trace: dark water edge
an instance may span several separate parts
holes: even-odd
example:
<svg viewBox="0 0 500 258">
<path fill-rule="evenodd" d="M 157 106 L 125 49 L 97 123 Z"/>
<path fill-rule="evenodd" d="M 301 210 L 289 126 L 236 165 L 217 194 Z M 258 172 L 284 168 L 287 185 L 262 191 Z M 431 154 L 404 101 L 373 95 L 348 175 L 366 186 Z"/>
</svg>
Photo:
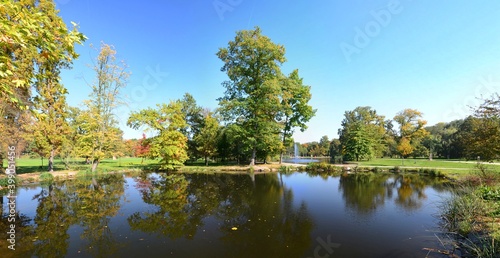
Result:
<svg viewBox="0 0 500 258">
<path fill-rule="evenodd" d="M 449 189 L 442 179 L 413 175 L 392 175 L 360 174 L 334 177 L 295 173 L 287 175 L 273 173 L 251 176 L 243 174 L 181 174 L 146 173 L 136 176 L 114 174 L 98 177 L 89 177 L 49 184 L 20 187 L 17 192 L 16 251 L 10 251 L 5 237 L 0 240 L 0 257 L 244 257 L 424 257 L 429 253 L 422 248 L 440 248 L 435 233 L 439 231 L 437 214 L 439 202 L 449 195 Z M 0 231 L 5 232 L 9 229 L 7 198 L 3 195 Z M 443 257 L 432 253 L 430 257 Z"/>
</svg>

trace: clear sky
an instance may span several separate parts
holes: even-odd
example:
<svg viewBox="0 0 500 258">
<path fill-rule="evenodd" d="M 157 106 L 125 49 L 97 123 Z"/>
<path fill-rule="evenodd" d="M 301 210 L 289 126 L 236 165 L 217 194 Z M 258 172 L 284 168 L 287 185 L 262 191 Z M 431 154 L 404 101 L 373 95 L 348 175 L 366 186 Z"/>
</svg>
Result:
<svg viewBox="0 0 500 258">
<path fill-rule="evenodd" d="M 200 105 L 212 109 L 217 107 L 217 100 L 225 91 L 221 84 L 228 77 L 220 70 L 222 63 L 214 54 L 234 38 L 236 31 L 258 27 L 274 42 L 285 46 L 287 62 L 281 68 L 286 75 L 296 68 L 306 84 L 311 86 L 312 98 L 310 103 L 318 112 L 310 122 L 308 131 L 295 133 L 294 138 L 298 142 L 318 141 L 323 136 L 336 137 L 344 112 L 359 106 L 370 106 L 389 119 L 406 107 L 421 110 L 430 125 L 466 117 L 470 112 L 469 106 L 476 106 L 481 102 L 476 97 L 487 96 L 500 91 L 500 1 L 492 0 L 479 1 L 385 0 L 291 1 L 236 0 L 168 0 L 162 1 L 56 0 L 60 14 L 67 23 L 73 21 L 79 24 L 80 30 L 90 39 L 76 49 L 81 57 L 74 63 L 73 69 L 63 72 L 63 83 L 69 89 L 68 103 L 76 106 L 89 96 L 90 90 L 85 81 L 91 82 L 95 77 L 89 65 L 98 53 L 90 49 L 90 44 L 98 47 L 101 41 L 114 46 L 120 59 L 127 63 L 132 74 L 123 93 L 129 97 L 129 106 L 120 108 L 118 116 L 125 138 L 140 138 L 142 133 L 126 127 L 125 122 L 130 111 L 181 98 L 185 92 L 191 93 Z"/>
</svg>

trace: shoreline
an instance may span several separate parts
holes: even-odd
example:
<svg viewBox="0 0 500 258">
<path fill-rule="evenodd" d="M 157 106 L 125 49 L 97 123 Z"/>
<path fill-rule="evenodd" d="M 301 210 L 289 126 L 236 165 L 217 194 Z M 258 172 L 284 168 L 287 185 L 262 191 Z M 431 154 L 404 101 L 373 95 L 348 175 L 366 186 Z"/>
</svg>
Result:
<svg viewBox="0 0 500 258">
<path fill-rule="evenodd" d="M 178 170 L 170 172 L 179 173 L 233 173 L 237 174 L 244 173 L 253 173 L 258 174 L 279 172 L 282 166 L 298 168 L 307 166 L 303 164 L 281 163 L 283 164 L 261 164 L 252 166 L 246 165 L 236 166 L 238 165 L 224 166 L 183 166 Z M 15 174 L 20 186 L 41 182 L 40 175 L 44 173 L 50 173 L 56 181 L 63 180 L 70 180 L 86 174 L 93 174 L 90 172 L 71 170 L 59 170 L 61 171 L 45 172 L 35 172 L 19 174 Z M 139 168 L 132 168 L 130 169 L 120 169 L 103 172 L 98 171 L 94 173 L 98 175 L 111 174 L 118 174 L 148 172 L 150 171 Z M 7 174 L 0 174 L 0 179 L 7 178 Z M 0 184 L 0 191 L 4 188 Z"/>
<path fill-rule="evenodd" d="M 169 171 L 175 173 L 218 173 L 241 174 L 260 174 L 271 173 L 300 171 L 300 169 L 305 170 L 308 164 L 304 163 L 284 163 L 280 164 L 276 163 L 272 163 L 268 164 L 260 164 L 252 166 L 248 165 L 232 165 L 210 166 L 184 166 L 174 171 Z M 51 172 L 35 172 L 19 174 L 16 175 L 17 181 L 17 185 L 21 186 L 44 182 L 40 179 L 40 175 L 44 173 L 50 173 L 53 177 L 53 181 L 70 180 L 75 179 L 81 176 L 96 174 L 95 175 L 135 173 L 150 172 L 154 172 L 155 170 L 140 168 L 126 168 L 122 169 L 118 168 L 115 170 L 107 170 L 109 169 L 98 170 L 94 173 L 88 172 L 81 170 L 63 170 Z M 362 172 L 368 172 L 363 169 L 371 170 L 375 168 L 379 168 L 383 171 L 388 170 L 393 166 L 357 166 L 357 164 L 329 164 L 329 166 L 338 168 L 348 173 L 355 173 L 355 167 L 363 168 Z M 319 172 L 333 172 L 335 171 L 325 170 L 321 168 L 315 168 L 314 171 Z M 0 174 L 0 180 L 7 178 L 7 174 Z M 445 177 L 452 181 L 454 181 L 452 177 L 442 175 Z M 405 169 L 415 169 L 418 167 L 405 167 Z M 0 185 L 0 190 L 6 187 Z M 393 172 L 397 174 L 401 172 Z M 412 173 L 414 171 L 408 171 Z"/>
</svg>

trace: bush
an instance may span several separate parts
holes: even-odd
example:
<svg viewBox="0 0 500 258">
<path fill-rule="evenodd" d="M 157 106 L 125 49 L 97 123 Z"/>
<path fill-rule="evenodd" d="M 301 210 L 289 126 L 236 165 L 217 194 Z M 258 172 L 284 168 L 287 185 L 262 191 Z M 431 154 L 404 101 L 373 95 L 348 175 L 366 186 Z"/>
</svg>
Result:
<svg viewBox="0 0 500 258">
<path fill-rule="evenodd" d="M 499 188 L 495 188 L 488 186 L 480 186 L 477 190 L 482 199 L 487 200 L 496 201 L 500 201 L 500 190 Z"/>
<path fill-rule="evenodd" d="M 54 180 L 54 178 L 52 174 L 48 172 L 44 172 L 40 174 L 39 179 L 40 181 L 45 182 L 50 182 Z"/>
<path fill-rule="evenodd" d="M 0 186 L 7 187 L 9 184 L 9 178 L 7 177 L 3 177 L 5 178 L 0 178 Z M 16 186 L 19 182 L 18 178 L 16 176 L 14 179 L 15 183 L 14 183 Z"/>
<path fill-rule="evenodd" d="M 489 168 L 486 164 L 479 162 L 476 165 L 476 170 L 475 174 L 480 178 L 482 184 L 491 185 L 493 185 L 499 182 L 500 182 L 500 174 Z"/>
</svg>

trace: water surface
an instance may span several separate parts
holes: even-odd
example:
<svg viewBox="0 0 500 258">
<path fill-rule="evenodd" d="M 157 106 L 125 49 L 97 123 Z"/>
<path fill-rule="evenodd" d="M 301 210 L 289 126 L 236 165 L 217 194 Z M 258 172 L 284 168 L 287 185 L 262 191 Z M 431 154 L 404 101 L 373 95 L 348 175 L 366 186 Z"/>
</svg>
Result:
<svg viewBox="0 0 500 258">
<path fill-rule="evenodd" d="M 281 174 L 258 174 L 252 177 L 245 174 L 162 174 L 153 173 L 134 176 L 115 174 L 94 178 L 90 177 L 68 181 L 19 188 L 17 194 L 17 209 L 20 216 L 16 225 L 16 251 L 10 251 L 4 238 L 0 239 L 0 257 L 424 257 L 429 253 L 422 248 L 439 248 L 436 236 L 438 204 L 448 193 L 446 186 L 436 179 L 411 175 L 382 175 L 316 176 L 305 173 Z M 7 198 L 3 197 L 0 231 L 7 232 L 9 225 L 7 218 Z"/>
</svg>

